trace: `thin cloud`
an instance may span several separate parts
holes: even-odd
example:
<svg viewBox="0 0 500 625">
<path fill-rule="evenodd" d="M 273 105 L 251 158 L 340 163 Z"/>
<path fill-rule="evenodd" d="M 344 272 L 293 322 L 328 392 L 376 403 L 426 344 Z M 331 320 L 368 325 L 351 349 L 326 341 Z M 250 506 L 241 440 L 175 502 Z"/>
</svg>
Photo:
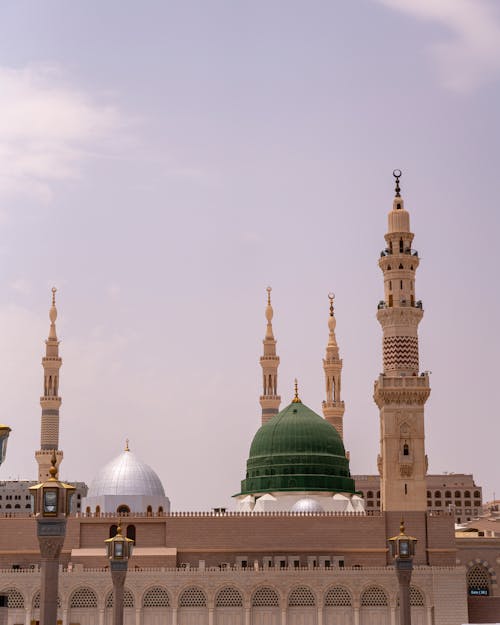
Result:
<svg viewBox="0 0 500 625">
<path fill-rule="evenodd" d="M 430 20 L 439 23 L 449 30 L 450 35 L 447 40 L 431 45 L 430 49 L 444 85 L 448 89 L 459 92 L 468 92 L 500 77 L 500 16 L 488 0 L 377 0 L 382 4 L 388 7 L 408 14 L 420 19 Z"/>
<path fill-rule="evenodd" d="M 29 195 L 45 202 L 50 201 L 56 181 L 79 177 L 84 160 L 89 159 L 89 151 L 94 151 L 101 141 L 114 133 L 124 122 L 122 116 L 115 107 L 98 103 L 86 93 L 66 83 L 63 75 L 57 68 L 44 66 L 30 66 L 19 69 L 0 67 L 0 195 Z"/>
</svg>

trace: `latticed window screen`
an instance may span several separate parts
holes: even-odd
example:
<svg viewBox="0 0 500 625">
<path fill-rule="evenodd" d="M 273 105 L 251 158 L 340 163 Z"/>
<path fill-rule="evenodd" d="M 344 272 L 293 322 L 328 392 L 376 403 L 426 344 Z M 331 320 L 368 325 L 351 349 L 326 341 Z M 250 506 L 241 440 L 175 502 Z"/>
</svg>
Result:
<svg viewBox="0 0 500 625">
<path fill-rule="evenodd" d="M 310 589 L 306 587 L 297 587 L 290 593 L 288 603 L 289 607 L 315 606 L 315 599 L 314 595 Z"/>
<path fill-rule="evenodd" d="M 154 587 L 146 592 L 143 599 L 143 607 L 170 607 L 170 600 L 169 596 L 167 592 L 164 588 L 158 587 Z"/>
<path fill-rule="evenodd" d="M 424 606 L 425 604 L 424 597 L 421 591 L 412 585 L 410 588 L 410 605 L 413 606 Z"/>
<path fill-rule="evenodd" d="M 329 589 L 325 597 L 325 606 L 351 606 L 352 602 L 350 593 L 345 589 L 341 587 L 335 587 Z"/>
<path fill-rule="evenodd" d="M 23 595 L 16 589 L 8 589 L 5 593 L 8 593 L 8 608 L 23 608 L 25 607 Z"/>
<path fill-rule="evenodd" d="M 277 592 L 273 589 L 269 587 L 263 587 L 256 590 L 252 598 L 252 605 L 255 607 L 279 607 L 279 598 Z"/>
<path fill-rule="evenodd" d="M 40 592 L 38 592 L 35 596 L 33 600 L 33 609 L 39 609 L 40 607 L 40 600 L 41 602 Z M 58 596 L 57 603 L 57 607 L 61 609 L 61 600 L 60 596 Z"/>
<path fill-rule="evenodd" d="M 134 607 L 134 598 L 130 590 L 126 589 L 124 591 L 124 608 L 130 608 Z M 113 608 L 113 592 L 111 591 L 108 595 L 106 601 L 106 608 Z"/>
<path fill-rule="evenodd" d="M 387 606 L 388 604 L 387 596 L 382 588 L 374 586 L 366 589 L 363 593 L 361 597 L 361 606 Z"/>
<path fill-rule="evenodd" d="M 179 602 L 180 607 L 206 607 L 207 603 L 205 595 L 201 589 L 195 587 L 191 587 L 183 591 L 180 597 Z"/>
<path fill-rule="evenodd" d="M 70 605 L 71 608 L 97 608 L 97 597 L 94 591 L 88 588 L 81 588 L 74 592 L 71 598 Z"/>
<path fill-rule="evenodd" d="M 217 595 L 216 602 L 216 607 L 243 607 L 243 602 L 241 593 L 237 589 L 230 587 L 222 588 Z"/>
<path fill-rule="evenodd" d="M 490 576 L 488 570 L 482 565 L 474 565 L 467 573 L 467 583 L 469 589 L 474 588 L 490 588 Z"/>
</svg>

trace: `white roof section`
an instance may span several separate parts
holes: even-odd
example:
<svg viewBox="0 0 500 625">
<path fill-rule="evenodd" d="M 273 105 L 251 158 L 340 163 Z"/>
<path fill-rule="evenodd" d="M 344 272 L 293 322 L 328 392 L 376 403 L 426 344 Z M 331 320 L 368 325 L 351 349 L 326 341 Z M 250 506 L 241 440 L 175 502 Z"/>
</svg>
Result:
<svg viewBox="0 0 500 625">
<path fill-rule="evenodd" d="M 88 492 L 88 497 L 97 497 L 110 495 L 127 496 L 142 496 L 165 497 L 165 492 L 159 477 L 149 465 L 140 461 L 131 451 L 125 450 L 116 458 L 104 466 L 98 473 L 90 485 Z"/>
</svg>

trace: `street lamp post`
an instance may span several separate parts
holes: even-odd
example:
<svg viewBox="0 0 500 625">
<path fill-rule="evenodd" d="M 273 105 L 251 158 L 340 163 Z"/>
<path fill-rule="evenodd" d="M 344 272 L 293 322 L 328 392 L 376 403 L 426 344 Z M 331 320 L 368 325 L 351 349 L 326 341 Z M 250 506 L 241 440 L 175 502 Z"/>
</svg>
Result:
<svg viewBox="0 0 500 625">
<path fill-rule="evenodd" d="M 9 426 L 4 425 L 0 425 L 0 466 L 5 459 L 8 438 L 11 430 Z M 0 594 L 0 625 L 7 625 L 8 619 L 8 595 L 4 594 Z"/>
<path fill-rule="evenodd" d="M 69 514 L 71 497 L 76 489 L 72 486 L 61 482 L 57 479 L 56 456 L 54 452 L 51 459 L 50 478 L 46 481 L 33 486 L 29 489 L 34 497 L 34 507 L 37 523 L 37 533 L 41 556 L 40 624 L 41 625 L 57 625 L 57 610 L 59 566 L 59 557 L 65 539 L 67 518 Z"/>
<path fill-rule="evenodd" d="M 124 621 L 124 587 L 128 566 L 128 561 L 132 554 L 133 546 L 134 541 L 122 535 L 121 530 L 121 523 L 118 524 L 116 536 L 105 540 L 107 555 L 110 562 L 110 567 L 113 586 L 113 625 L 123 625 Z"/>
<path fill-rule="evenodd" d="M 413 567 L 413 559 L 415 552 L 416 539 L 405 534 L 404 520 L 401 520 L 400 530 L 400 534 L 388 540 L 391 554 L 394 559 L 399 586 L 400 618 L 400 625 L 411 625 L 410 585 L 410 583 Z"/>
</svg>

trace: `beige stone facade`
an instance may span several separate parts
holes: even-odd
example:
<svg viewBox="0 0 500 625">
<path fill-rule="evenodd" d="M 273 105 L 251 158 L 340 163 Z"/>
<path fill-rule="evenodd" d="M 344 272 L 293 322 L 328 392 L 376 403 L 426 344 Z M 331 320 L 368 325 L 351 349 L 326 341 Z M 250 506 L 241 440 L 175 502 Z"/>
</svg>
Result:
<svg viewBox="0 0 500 625">
<path fill-rule="evenodd" d="M 468 474 L 449 473 L 447 474 L 427 474 L 426 479 L 427 509 L 431 511 L 447 510 L 453 513 L 457 523 L 465 523 L 479 517 L 482 513 L 482 488 L 475 483 L 472 475 Z M 367 510 L 376 510 L 381 508 L 380 485 L 380 475 L 355 475 L 356 488 L 362 493 Z"/>
</svg>

